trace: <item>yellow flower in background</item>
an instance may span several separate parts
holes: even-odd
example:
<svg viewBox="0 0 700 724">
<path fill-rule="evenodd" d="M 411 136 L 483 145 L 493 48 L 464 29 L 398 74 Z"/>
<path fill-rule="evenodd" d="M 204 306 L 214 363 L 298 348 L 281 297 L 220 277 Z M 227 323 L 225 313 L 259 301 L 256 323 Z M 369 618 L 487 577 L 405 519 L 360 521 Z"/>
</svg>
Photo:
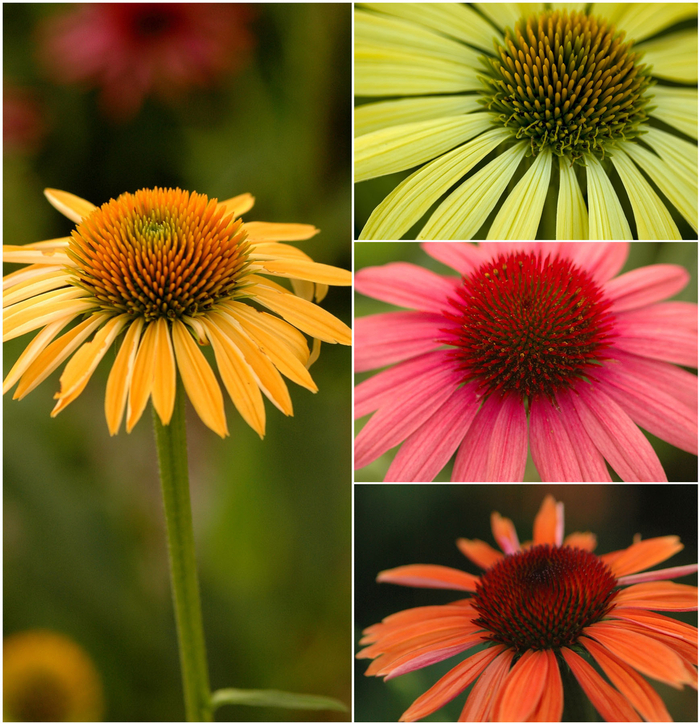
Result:
<svg viewBox="0 0 700 724">
<path fill-rule="evenodd" d="M 14 634 L 4 639 L 3 666 L 3 720 L 16 722 L 77 721 L 89 722 L 102 720 L 104 708 L 102 687 L 99 675 L 92 661 L 82 647 L 64 635 L 42 630 L 32 630 Z"/>
<path fill-rule="evenodd" d="M 414 169 L 372 212 L 359 239 L 401 239 L 419 221 L 418 239 L 507 239 L 557 238 L 570 240 L 681 239 L 678 223 L 683 219 L 697 232 L 698 171 L 697 166 L 697 3 L 478 3 L 471 5 L 456 3 L 365 3 L 355 11 L 355 95 L 363 99 L 382 99 L 356 107 L 355 182 Z"/>
<path fill-rule="evenodd" d="M 329 285 L 350 285 L 351 272 L 315 262 L 303 252 L 282 242 L 308 239 L 319 231 L 312 225 L 246 222 L 238 217 L 252 208 L 255 199 L 248 193 L 222 202 L 194 192 L 155 188 L 125 194 L 98 207 L 71 194 L 47 188 L 48 202 L 77 224 L 70 237 L 17 246 L 4 246 L 4 262 L 30 265 L 4 277 L 4 341 L 40 329 L 5 378 L 4 393 L 19 382 L 13 398 L 21 399 L 70 357 L 61 377 L 53 417 L 80 395 L 103 356 L 124 333 L 106 385 L 105 411 L 110 434 L 116 434 L 126 411 L 126 428 L 129 433 L 141 416 L 150 397 L 162 423 L 167 426 L 173 413 L 178 371 L 191 402 L 204 423 L 222 437 L 228 434 L 222 390 L 199 345 L 211 344 L 223 384 L 245 421 L 262 437 L 266 428 L 263 394 L 286 415 L 292 415 L 292 403 L 283 376 L 314 392 L 318 390 L 307 370 L 317 355 L 320 342 L 351 344 L 351 332 L 346 325 L 312 301 L 321 302 Z M 290 278 L 294 293 L 273 281 L 269 277 Z M 304 333 L 315 340 L 310 352 Z M 79 322 L 59 337 L 60 332 L 73 322 Z"/>
</svg>

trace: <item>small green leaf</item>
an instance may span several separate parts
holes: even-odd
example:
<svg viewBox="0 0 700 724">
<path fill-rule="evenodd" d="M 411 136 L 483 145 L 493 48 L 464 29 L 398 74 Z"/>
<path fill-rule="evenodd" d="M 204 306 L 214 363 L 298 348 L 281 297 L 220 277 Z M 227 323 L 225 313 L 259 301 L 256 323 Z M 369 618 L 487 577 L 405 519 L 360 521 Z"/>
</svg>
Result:
<svg viewBox="0 0 700 724">
<path fill-rule="evenodd" d="M 293 693 L 274 690 L 246 690 L 229 688 L 231 689 L 220 689 L 212 694 L 211 700 L 214 710 L 225 704 L 276 707 L 294 709 L 349 711 L 347 706 L 340 701 L 329 697 L 314 695 Z"/>
</svg>

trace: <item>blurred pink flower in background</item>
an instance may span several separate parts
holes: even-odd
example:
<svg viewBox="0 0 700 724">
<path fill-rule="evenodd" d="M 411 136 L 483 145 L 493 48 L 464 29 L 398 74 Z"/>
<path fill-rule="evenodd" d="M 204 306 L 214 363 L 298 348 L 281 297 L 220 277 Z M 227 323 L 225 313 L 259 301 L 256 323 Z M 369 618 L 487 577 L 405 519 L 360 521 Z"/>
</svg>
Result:
<svg viewBox="0 0 700 724">
<path fill-rule="evenodd" d="M 70 12 L 51 17 L 40 30 L 40 53 L 50 75 L 60 83 L 79 84 L 100 89 L 100 103 L 107 114 L 119 120 L 128 119 L 137 113 L 146 97 L 152 94 L 169 101 L 177 98 L 191 87 L 209 87 L 218 76 L 237 69 L 249 53 L 254 41 L 248 27 L 252 14 L 251 6 L 244 4 L 138 3 L 85 4 Z"/>
<path fill-rule="evenodd" d="M 39 104 L 31 91 L 13 86 L 5 81 L 3 89 L 3 152 L 32 152 L 38 150 L 45 135 L 46 128 Z"/>
</svg>

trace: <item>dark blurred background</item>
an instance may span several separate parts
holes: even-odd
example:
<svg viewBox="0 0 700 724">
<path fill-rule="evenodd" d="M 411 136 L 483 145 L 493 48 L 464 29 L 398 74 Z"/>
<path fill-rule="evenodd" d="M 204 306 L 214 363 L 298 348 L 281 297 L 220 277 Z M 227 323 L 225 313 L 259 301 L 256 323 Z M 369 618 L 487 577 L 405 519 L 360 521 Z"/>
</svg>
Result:
<svg viewBox="0 0 700 724">
<path fill-rule="evenodd" d="M 463 598 L 460 593 L 375 583 L 378 572 L 404 564 L 420 563 L 446 565 L 479 575 L 480 569 L 465 558 L 454 545 L 457 538 L 479 539 L 498 549 L 490 529 L 490 512 L 497 511 L 514 522 L 521 543 L 532 539 L 533 520 L 547 492 L 565 504 L 565 534 L 589 531 L 598 536 L 597 555 L 628 547 L 637 532 L 644 538 L 677 534 L 686 548 L 657 567 L 662 568 L 697 563 L 697 485 L 501 485 L 359 484 L 355 486 L 355 641 L 360 639 L 362 630 L 395 612 L 422 605 L 443 604 Z M 462 655 L 385 682 L 380 678 L 364 676 L 369 660 L 355 661 L 355 721 L 397 721 L 409 705 L 466 656 Z M 680 691 L 650 680 L 664 701 L 674 721 L 697 721 L 697 692 L 687 687 Z M 456 699 L 424 721 L 457 721 L 467 696 L 460 694 Z M 664 614 L 697 626 L 697 613 Z M 697 585 L 697 574 L 678 579 L 678 583 Z"/>
<path fill-rule="evenodd" d="M 100 204 L 121 193 L 154 186 L 178 186 L 222 199 L 250 191 L 257 199 L 246 220 L 313 223 L 322 233 L 298 246 L 319 262 L 350 268 L 350 5 L 342 4 L 195 5 L 193 16 L 167 4 L 139 16 L 116 5 L 110 18 L 71 4 L 4 4 L 4 242 L 20 244 L 67 235 L 73 226 L 43 198 L 44 187 L 60 188 Z M 350 350 L 325 343 L 311 372 L 320 392 L 291 389 L 295 417 L 287 419 L 267 403 L 267 436 L 262 442 L 227 401 L 230 438 L 219 440 L 188 408 L 188 433 L 195 533 L 212 688 L 271 688 L 332 696 L 350 703 L 351 623 Z M 184 716 L 153 433 L 148 413 L 130 434 L 109 437 L 102 407 L 111 358 L 104 361 L 81 396 L 55 420 L 49 417 L 61 369 L 20 403 L 6 397 L 4 409 L 4 634 L 39 628 L 62 632 L 81 645 L 93 659 L 104 684 L 107 721 L 178 721 Z M 344 714 L 228 706 L 218 711 L 218 720 L 345 720 Z M 109 70 L 128 78 L 128 72 L 159 75 L 128 100 Z M 350 323 L 350 292 L 332 288 L 322 306 Z M 6 373 L 29 341 L 28 335 L 4 347 Z M 201 60 L 200 75 L 179 71 L 172 52 L 196 65 Z M 89 68 L 109 59 L 103 75 Z"/>
<path fill-rule="evenodd" d="M 672 299 L 698 303 L 697 242 L 635 242 L 630 244 L 630 253 L 621 273 L 643 266 L 660 263 L 678 264 L 686 269 L 691 277 L 687 286 Z M 456 275 L 455 271 L 435 260 L 423 251 L 418 242 L 354 242 L 354 267 L 356 271 L 366 266 L 375 266 L 397 261 L 407 261 L 446 275 Z M 669 481 L 685 482 L 698 480 L 698 458 L 671 445 L 644 431 L 658 455 Z M 396 451 L 391 450 L 367 467 L 355 471 L 355 481 L 360 482 L 375 482 L 383 480 Z M 400 309 L 356 293 L 355 298 L 355 318 Z M 525 482 L 542 482 L 529 454 L 524 478 Z M 449 463 L 437 477 L 436 481 L 449 481 L 453 463 Z M 357 384 L 377 372 L 373 371 L 355 375 Z M 366 417 L 356 422 L 357 433 L 370 417 Z M 613 481 L 620 481 L 619 477 L 609 468 Z M 688 370 L 696 374 L 694 369 Z"/>
</svg>

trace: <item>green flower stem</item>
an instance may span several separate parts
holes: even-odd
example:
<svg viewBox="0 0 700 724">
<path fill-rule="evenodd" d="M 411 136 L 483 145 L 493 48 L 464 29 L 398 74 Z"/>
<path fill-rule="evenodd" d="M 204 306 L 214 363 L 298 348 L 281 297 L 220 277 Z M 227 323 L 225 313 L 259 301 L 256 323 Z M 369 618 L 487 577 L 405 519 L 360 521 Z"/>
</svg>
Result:
<svg viewBox="0 0 700 724">
<path fill-rule="evenodd" d="M 196 566 L 188 474 L 185 417 L 185 395 L 182 383 L 178 381 L 174 413 L 169 425 L 164 427 L 154 409 L 153 415 L 167 530 L 168 548 L 187 720 L 191 722 L 213 721 L 212 706 Z"/>
</svg>

